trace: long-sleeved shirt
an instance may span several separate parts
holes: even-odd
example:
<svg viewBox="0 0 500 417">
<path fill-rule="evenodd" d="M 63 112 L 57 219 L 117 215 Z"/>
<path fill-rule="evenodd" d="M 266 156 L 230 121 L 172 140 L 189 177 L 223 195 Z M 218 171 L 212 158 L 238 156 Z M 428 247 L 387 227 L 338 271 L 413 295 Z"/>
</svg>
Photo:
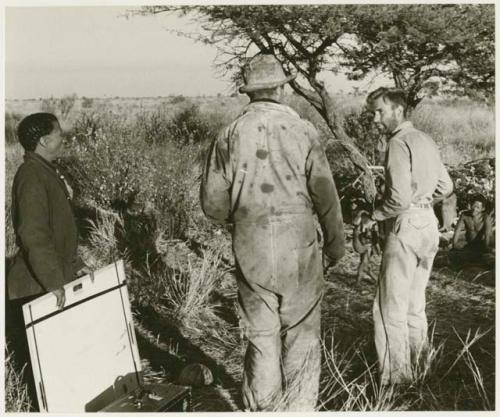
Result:
<svg viewBox="0 0 500 417">
<path fill-rule="evenodd" d="M 385 189 L 382 204 L 374 212 L 372 218 L 379 221 L 395 217 L 409 209 L 413 204 L 432 203 L 443 199 L 453 192 L 453 183 L 441 159 L 437 145 L 428 135 L 414 128 L 410 121 L 405 121 L 395 129 L 388 143 L 385 165 Z"/>
<path fill-rule="evenodd" d="M 202 207 L 207 217 L 216 222 L 225 223 L 253 222 L 257 224 L 270 218 L 279 219 L 280 215 L 315 211 L 323 231 L 324 239 L 324 249 L 328 256 L 336 260 L 343 256 L 345 239 L 339 198 L 326 156 L 319 140 L 317 131 L 310 123 L 300 118 L 296 112 L 289 107 L 276 102 L 264 101 L 256 101 L 249 104 L 238 118 L 223 131 L 212 145 L 203 176 L 201 191 L 201 199 Z"/>
</svg>

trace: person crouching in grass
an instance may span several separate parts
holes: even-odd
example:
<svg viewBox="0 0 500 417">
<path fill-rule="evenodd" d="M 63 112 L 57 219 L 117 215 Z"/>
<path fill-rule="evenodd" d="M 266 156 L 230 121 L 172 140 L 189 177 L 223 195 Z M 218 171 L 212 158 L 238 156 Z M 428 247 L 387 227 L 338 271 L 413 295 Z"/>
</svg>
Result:
<svg viewBox="0 0 500 417">
<path fill-rule="evenodd" d="M 22 311 L 22 305 L 50 291 L 56 296 L 57 308 L 62 309 L 65 303 L 65 295 L 63 286 L 76 278 L 77 274 L 83 272 L 84 264 L 77 260 L 77 227 L 71 203 L 72 192 L 64 177 L 53 162 L 63 151 L 63 139 L 61 127 L 56 117 L 49 113 L 34 113 L 21 120 L 17 130 L 18 138 L 25 151 L 24 161 L 18 169 L 13 182 L 12 191 L 12 218 L 18 250 L 7 275 L 6 326 L 6 336 L 9 343 L 8 347 L 14 355 L 15 364 L 21 369 L 26 364 L 24 375 L 33 408 L 36 410 L 36 393 L 29 360 L 29 353 Z"/>
<path fill-rule="evenodd" d="M 452 244 L 452 249 L 449 255 L 450 261 L 452 266 L 463 267 L 470 265 L 482 266 L 492 269 L 495 265 L 495 218 L 494 211 L 488 208 L 487 200 L 482 194 L 476 194 L 472 198 L 469 210 L 462 212 L 455 229 Z"/>
</svg>

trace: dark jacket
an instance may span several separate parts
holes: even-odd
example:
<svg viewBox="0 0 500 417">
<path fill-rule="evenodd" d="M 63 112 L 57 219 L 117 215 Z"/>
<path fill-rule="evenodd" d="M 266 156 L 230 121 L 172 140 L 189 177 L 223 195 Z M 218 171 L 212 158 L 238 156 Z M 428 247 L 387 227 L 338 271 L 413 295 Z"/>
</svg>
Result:
<svg viewBox="0 0 500 417">
<path fill-rule="evenodd" d="M 48 292 L 54 290 L 75 279 L 78 237 L 76 224 L 71 204 L 69 192 L 54 165 L 35 153 L 27 152 L 24 158 L 24 163 L 19 167 L 14 179 L 12 190 L 12 216 L 14 229 L 19 250 L 7 277 L 8 299 L 15 299 Z"/>
</svg>

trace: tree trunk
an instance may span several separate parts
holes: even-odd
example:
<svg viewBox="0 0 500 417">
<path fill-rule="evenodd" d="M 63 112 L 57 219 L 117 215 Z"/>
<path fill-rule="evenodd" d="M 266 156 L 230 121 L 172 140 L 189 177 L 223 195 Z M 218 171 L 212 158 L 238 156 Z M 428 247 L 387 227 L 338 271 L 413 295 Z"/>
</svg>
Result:
<svg viewBox="0 0 500 417">
<path fill-rule="evenodd" d="M 346 134 L 341 120 L 337 111 L 338 107 L 333 98 L 322 84 L 315 86 L 320 96 L 324 106 L 324 111 L 320 112 L 332 133 L 333 140 L 339 143 L 347 152 L 351 161 L 357 169 L 363 173 L 361 179 L 363 186 L 365 198 L 369 203 L 373 203 L 377 192 L 373 175 L 369 167 L 368 161 L 365 157 L 354 144 L 351 138 Z"/>
</svg>

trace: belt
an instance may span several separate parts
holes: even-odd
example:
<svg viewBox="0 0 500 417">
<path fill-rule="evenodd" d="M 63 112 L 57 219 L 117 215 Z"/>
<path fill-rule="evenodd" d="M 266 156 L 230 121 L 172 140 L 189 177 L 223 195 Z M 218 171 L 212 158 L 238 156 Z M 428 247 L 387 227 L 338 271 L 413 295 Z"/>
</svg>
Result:
<svg viewBox="0 0 500 417">
<path fill-rule="evenodd" d="M 410 206 L 410 208 L 433 208 L 433 207 L 432 203 L 411 203 Z"/>
</svg>

